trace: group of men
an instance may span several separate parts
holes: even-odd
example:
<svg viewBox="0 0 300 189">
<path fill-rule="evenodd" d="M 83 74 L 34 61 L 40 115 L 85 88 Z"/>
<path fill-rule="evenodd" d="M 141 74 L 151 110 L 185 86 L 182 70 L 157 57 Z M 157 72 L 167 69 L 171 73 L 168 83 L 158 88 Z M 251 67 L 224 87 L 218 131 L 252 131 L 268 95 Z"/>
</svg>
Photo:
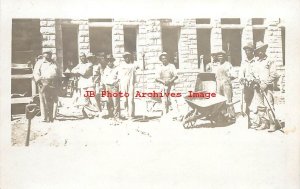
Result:
<svg viewBox="0 0 300 189">
<path fill-rule="evenodd" d="M 74 105 L 81 108 L 82 113 L 84 117 L 91 118 L 101 115 L 102 109 L 102 103 L 101 94 L 103 91 L 114 94 L 120 92 L 130 94 L 126 97 L 119 97 L 107 96 L 107 107 L 108 115 L 102 116 L 105 118 L 119 118 L 132 119 L 135 115 L 135 105 L 134 101 L 136 77 L 136 70 L 141 67 L 139 63 L 135 62 L 131 53 L 127 52 L 123 53 L 123 61 L 115 65 L 115 59 L 112 54 L 105 55 L 102 51 L 95 56 L 92 52 L 87 54 L 83 53 L 80 54 L 80 63 L 73 68 L 67 68 L 71 74 L 73 79 L 78 81 L 74 91 Z M 52 54 L 51 52 L 45 52 L 42 57 L 38 60 L 34 68 L 34 78 L 39 88 L 41 114 L 44 122 L 53 122 L 57 111 L 60 77 L 59 71 L 57 66 L 51 58 Z M 156 73 L 156 82 L 159 83 L 161 91 L 165 93 L 170 93 L 174 85 L 174 81 L 178 78 L 175 66 L 168 61 L 168 54 L 164 52 L 159 57 L 159 59 L 162 63 Z M 170 97 L 164 96 L 162 100 L 164 106 L 163 110 L 164 114 L 168 113 L 171 102 Z M 93 91 L 95 95 L 91 96 L 85 95 L 87 91 Z M 125 109 L 125 114 L 121 116 L 121 103 Z"/>
<path fill-rule="evenodd" d="M 272 92 L 275 82 L 279 77 L 276 71 L 276 66 L 272 60 L 267 56 L 266 52 L 268 45 L 260 41 L 256 43 L 256 48 L 254 48 L 253 44 L 249 43 L 243 47 L 246 57 L 241 63 L 241 66 L 237 77 L 233 71 L 231 63 L 225 61 L 226 53 L 224 50 L 217 53 L 212 53 L 212 62 L 206 65 L 206 71 L 216 73 L 217 93 L 226 96 L 228 104 L 232 102 L 233 93 L 232 84 L 232 80 L 238 77 L 241 85 L 242 85 L 242 113 L 245 113 L 248 117 L 248 127 L 258 130 L 262 130 L 269 129 L 270 132 L 280 129 L 276 123 L 275 125 L 274 110 L 274 100 Z M 234 110 L 232 106 L 229 106 L 227 113 L 230 118 L 234 119 Z"/>
<path fill-rule="evenodd" d="M 274 83 L 278 76 L 276 73 L 276 65 L 269 58 L 266 54 L 268 45 L 258 41 L 255 49 L 251 42 L 243 47 L 246 55 L 246 59 L 242 61 L 238 76 L 233 71 L 231 62 L 226 61 L 226 51 L 221 51 L 216 53 L 212 53 L 212 62 L 206 65 L 205 71 L 215 73 L 217 86 L 217 93 L 226 97 L 228 104 L 232 103 L 233 92 L 232 85 L 232 80 L 238 77 L 243 88 L 243 96 L 242 103 L 245 104 L 242 110 L 248 117 L 248 127 L 258 130 L 268 129 L 273 132 L 278 129 L 274 123 L 274 117 L 271 113 L 274 108 L 274 102 L 272 92 Z M 140 67 L 138 63 L 134 61 L 131 53 L 125 52 L 123 55 L 123 61 L 115 65 L 115 59 L 112 54 L 98 53 L 96 57 L 93 53 L 86 54 L 80 53 L 80 63 L 70 70 L 72 77 L 78 78 L 78 84 L 75 91 L 75 103 L 82 108 L 83 117 L 94 117 L 102 113 L 101 92 L 116 93 L 120 92 L 130 94 L 126 98 L 107 96 L 107 109 L 108 113 L 107 118 L 118 118 L 123 117 L 131 120 L 135 114 L 135 106 L 134 99 L 136 76 L 136 70 Z M 45 52 L 40 60 L 38 60 L 34 68 L 34 78 L 39 88 L 41 110 L 44 121 L 51 122 L 54 120 L 57 111 L 59 74 L 58 68 L 51 58 L 51 52 Z M 170 93 L 174 88 L 174 82 L 178 78 L 175 66 L 169 62 L 167 53 L 164 52 L 158 57 L 162 64 L 156 71 L 155 81 L 159 83 L 161 92 L 166 93 Z M 171 104 L 175 104 L 170 97 L 164 96 L 162 100 L 164 114 L 169 112 Z M 226 114 L 230 121 L 235 121 L 235 112 L 233 106 L 228 106 Z M 121 116 L 121 111 L 120 104 L 124 105 L 126 112 L 124 116 Z M 95 96 L 85 96 L 86 91 L 95 91 Z"/>
</svg>

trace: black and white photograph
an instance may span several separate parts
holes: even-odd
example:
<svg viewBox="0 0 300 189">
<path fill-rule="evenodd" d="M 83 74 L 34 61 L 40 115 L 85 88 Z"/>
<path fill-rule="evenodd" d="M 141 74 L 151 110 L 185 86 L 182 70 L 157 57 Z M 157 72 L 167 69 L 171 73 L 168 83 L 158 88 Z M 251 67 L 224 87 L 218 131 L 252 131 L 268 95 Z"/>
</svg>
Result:
<svg viewBox="0 0 300 189">
<path fill-rule="evenodd" d="M 0 112 L 0 189 L 80 189 L 84 188 L 133 189 L 186 189 L 298 189 L 300 185 L 300 168 L 299 71 L 299 19 L 300 2 L 296 0 L 285 2 L 278 0 L 251 1 L 247 0 L 207 1 L 183 0 L 172 1 L 146 0 L 109 1 L 95 0 L 0 0 Z"/>
<path fill-rule="evenodd" d="M 202 133 L 193 134 L 199 130 L 223 133 L 239 130 L 247 131 L 251 135 L 255 135 L 259 132 L 267 132 L 282 135 L 285 131 L 285 119 L 282 108 L 285 103 L 285 29 L 284 20 L 277 18 L 209 18 L 165 19 L 41 19 L 12 19 L 12 70 L 11 92 L 12 146 L 43 145 L 47 146 L 90 145 L 97 145 L 103 142 L 124 142 L 128 140 L 139 140 L 143 142 L 158 140 L 167 132 L 180 136 L 196 134 L 192 137 L 202 137 Z"/>
</svg>

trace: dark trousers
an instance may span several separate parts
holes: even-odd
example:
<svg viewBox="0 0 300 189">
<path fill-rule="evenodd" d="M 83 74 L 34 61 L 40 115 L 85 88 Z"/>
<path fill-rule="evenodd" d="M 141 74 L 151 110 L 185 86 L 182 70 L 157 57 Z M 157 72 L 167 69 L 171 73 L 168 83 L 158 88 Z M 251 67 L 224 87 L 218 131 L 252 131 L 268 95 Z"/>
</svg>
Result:
<svg viewBox="0 0 300 189">
<path fill-rule="evenodd" d="M 39 85 L 40 104 L 41 114 L 44 121 L 49 121 L 53 122 L 56 116 L 58 99 L 58 88 L 56 83 L 52 80 L 42 79 Z"/>
</svg>

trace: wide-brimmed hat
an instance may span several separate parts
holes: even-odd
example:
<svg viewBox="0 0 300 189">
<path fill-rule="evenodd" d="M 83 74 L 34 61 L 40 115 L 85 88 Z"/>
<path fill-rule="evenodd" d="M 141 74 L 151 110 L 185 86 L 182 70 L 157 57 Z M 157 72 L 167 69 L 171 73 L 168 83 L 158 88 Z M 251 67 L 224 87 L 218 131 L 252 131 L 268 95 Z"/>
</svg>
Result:
<svg viewBox="0 0 300 189">
<path fill-rule="evenodd" d="M 162 52 L 159 57 L 160 62 L 163 55 L 164 56 L 168 59 L 168 54 L 166 52 Z"/>
<path fill-rule="evenodd" d="M 47 54 L 51 56 L 52 56 L 52 51 L 46 51 L 41 54 Z"/>
<path fill-rule="evenodd" d="M 262 49 L 267 49 L 268 48 L 268 44 L 264 44 L 262 41 L 258 41 L 256 44 L 256 49 L 253 51 L 256 51 Z"/>
<path fill-rule="evenodd" d="M 91 58 L 96 56 L 92 53 L 88 53 L 86 56 L 86 58 Z"/>
<path fill-rule="evenodd" d="M 254 47 L 252 42 L 248 42 L 243 48 L 243 50 L 249 49 L 254 50 Z"/>
<path fill-rule="evenodd" d="M 80 57 L 84 57 L 82 56 L 86 57 L 86 54 L 82 52 L 81 52 L 79 56 Z"/>
<path fill-rule="evenodd" d="M 124 58 L 127 56 L 131 56 L 133 55 L 129 52 L 124 52 L 123 57 Z"/>
<path fill-rule="evenodd" d="M 107 60 L 111 60 L 115 61 L 115 59 L 112 54 L 108 54 L 106 57 Z"/>
<path fill-rule="evenodd" d="M 212 56 L 214 56 L 218 54 L 218 51 L 214 50 L 212 50 L 210 54 Z"/>
<path fill-rule="evenodd" d="M 217 55 L 226 55 L 226 51 L 222 50 L 218 52 Z"/>
</svg>

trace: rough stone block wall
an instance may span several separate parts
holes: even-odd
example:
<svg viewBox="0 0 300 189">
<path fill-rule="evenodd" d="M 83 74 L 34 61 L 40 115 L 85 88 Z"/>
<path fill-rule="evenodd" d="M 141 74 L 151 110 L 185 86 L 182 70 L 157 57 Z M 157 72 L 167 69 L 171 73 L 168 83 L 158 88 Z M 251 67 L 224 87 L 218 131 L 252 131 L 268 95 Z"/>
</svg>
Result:
<svg viewBox="0 0 300 189">
<path fill-rule="evenodd" d="M 188 91 L 194 91 L 196 83 L 197 77 L 200 71 L 198 69 L 192 70 L 193 69 L 189 69 L 185 70 L 179 70 L 178 73 L 178 78 L 175 82 L 175 84 L 174 88 L 176 92 L 179 92 L 183 94 L 183 96 L 187 94 Z M 137 73 L 137 82 L 135 86 L 137 91 L 144 92 L 142 91 L 148 92 L 152 92 L 153 90 L 159 93 L 160 87 L 159 83 L 155 82 L 155 70 L 144 70 L 144 72 L 140 70 Z M 144 74 L 144 79 L 143 77 Z"/>
<path fill-rule="evenodd" d="M 78 24 L 78 51 L 80 55 L 80 53 L 84 53 L 86 54 L 90 52 L 89 34 L 89 29 L 88 20 L 86 19 L 82 19 L 80 20 L 75 20 L 74 23 L 77 24 Z"/>
<path fill-rule="evenodd" d="M 265 42 L 268 43 L 269 46 L 267 50 L 268 56 L 273 59 L 277 66 L 278 65 L 283 65 L 282 49 L 282 45 L 281 28 L 279 27 L 280 21 L 280 19 L 266 19 L 266 23 L 268 27 L 266 30 L 265 35 Z"/>
<path fill-rule="evenodd" d="M 185 69 L 198 68 L 198 62 L 197 41 L 197 36 L 196 23 L 196 19 L 184 19 L 183 23 L 183 27 L 181 27 L 178 47 L 179 55 L 179 63 L 180 61 L 179 68 L 181 69 Z"/>
<path fill-rule="evenodd" d="M 252 19 L 241 19 L 241 22 L 244 26 L 244 30 L 243 28 L 242 33 L 241 46 L 243 49 L 243 47 L 248 44 L 246 43 L 252 42 L 253 44 L 253 34 Z M 247 58 L 246 57 L 246 56 L 243 50 L 242 51 L 242 60 Z"/>
<path fill-rule="evenodd" d="M 162 47 L 161 28 L 167 25 L 166 20 L 152 19 L 127 20 L 121 19 L 114 19 L 112 31 L 112 44 L 113 54 L 118 63 L 123 60 L 122 56 L 124 52 L 124 26 L 131 22 L 138 23 L 137 30 L 137 60 L 142 62 L 143 58 L 143 54 L 145 54 L 145 66 L 146 66 L 144 82 L 142 76 L 143 72 L 138 70 L 137 82 L 136 86 L 138 90 L 142 91 L 143 83 L 146 88 L 145 90 L 150 92 L 154 90 L 159 90 L 159 86 L 155 81 L 155 70 L 161 63 L 158 58 L 162 51 Z M 178 46 L 179 56 L 179 67 L 178 71 L 179 77 L 175 86 L 176 90 L 185 94 L 189 90 L 194 90 L 196 82 L 197 74 L 201 71 L 198 69 L 198 64 L 196 23 L 196 19 L 180 19 L 176 20 L 172 19 L 171 23 L 180 26 L 180 33 Z M 269 44 L 268 54 L 276 63 L 278 73 L 282 76 L 279 83 L 281 91 L 275 93 L 275 100 L 278 104 L 284 102 L 284 97 L 285 75 L 284 76 L 285 68 L 282 59 L 282 47 L 280 21 L 279 19 L 266 19 L 267 29 L 265 33 L 265 42 Z M 58 20 L 56 23 L 54 19 L 41 19 L 41 31 L 43 38 L 43 51 L 50 50 L 57 55 L 58 60 L 62 62 L 62 48 L 61 29 L 60 25 L 64 22 Z M 79 52 L 90 53 L 89 28 L 88 19 L 79 19 L 77 20 L 67 20 L 69 24 L 78 24 L 78 44 Z M 211 52 L 222 50 L 222 39 L 221 18 L 214 18 L 210 20 L 212 26 L 211 33 Z M 248 42 L 253 40 L 253 34 L 252 19 L 241 19 L 244 28 L 242 32 L 242 47 Z M 240 99 L 241 93 L 241 86 L 236 78 L 233 82 L 234 101 Z M 235 69 L 238 75 L 239 67 L 235 67 Z M 243 50 L 242 57 L 245 57 Z"/>
<path fill-rule="evenodd" d="M 56 54 L 56 46 L 55 42 L 56 36 L 56 29 L 55 19 L 49 19 L 45 18 L 40 20 L 40 30 L 42 37 L 42 52 L 50 51 L 54 54 Z"/>
<path fill-rule="evenodd" d="M 211 52 L 217 52 L 221 50 L 222 50 L 222 34 L 221 23 L 221 19 L 217 18 L 212 18 L 211 21 L 211 23 L 213 27 L 211 30 Z"/>
<path fill-rule="evenodd" d="M 145 61 L 146 69 L 147 69 L 151 70 L 156 68 L 161 64 L 158 58 L 162 51 L 162 47 L 161 30 L 161 25 L 160 20 L 156 19 L 155 19 L 146 20 L 145 26 L 146 28 L 145 40 L 146 44 L 144 51 L 145 53 Z"/>
<path fill-rule="evenodd" d="M 123 27 L 122 20 L 118 21 L 119 20 L 114 20 L 114 26 L 112 28 L 112 51 L 114 58 L 115 56 L 116 62 L 117 63 L 118 63 L 123 60 L 122 56 L 124 52 L 124 31 Z"/>
</svg>

